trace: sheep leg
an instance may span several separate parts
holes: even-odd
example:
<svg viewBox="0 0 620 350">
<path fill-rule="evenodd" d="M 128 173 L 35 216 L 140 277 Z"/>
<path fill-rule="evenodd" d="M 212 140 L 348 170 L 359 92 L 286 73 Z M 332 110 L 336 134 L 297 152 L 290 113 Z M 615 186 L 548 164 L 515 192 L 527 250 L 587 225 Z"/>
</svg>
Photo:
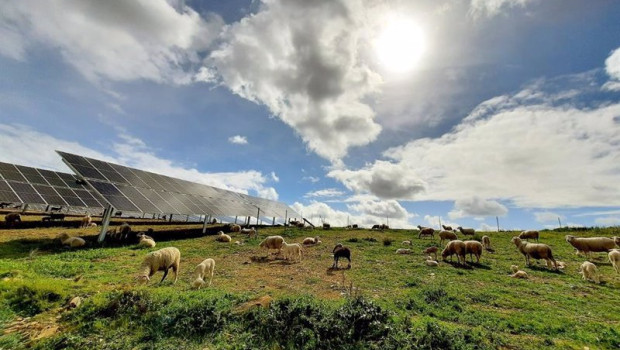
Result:
<svg viewBox="0 0 620 350">
<path fill-rule="evenodd" d="M 164 270 L 164 274 L 160 282 L 159 281 L 160 285 L 164 280 L 166 277 L 168 273 L 168 268 L 167 268 Z"/>
<path fill-rule="evenodd" d="M 348 262 L 348 268 L 351 268 L 351 259 L 348 257 L 347 256 Z"/>
<path fill-rule="evenodd" d="M 172 269 L 175 275 L 175 278 L 173 284 L 177 284 L 176 283 L 178 279 L 178 266 L 172 266 Z"/>
<path fill-rule="evenodd" d="M 209 288 L 211 285 L 212 281 L 214 273 L 214 272 L 212 269 L 210 276 L 210 278 L 208 286 Z"/>
</svg>

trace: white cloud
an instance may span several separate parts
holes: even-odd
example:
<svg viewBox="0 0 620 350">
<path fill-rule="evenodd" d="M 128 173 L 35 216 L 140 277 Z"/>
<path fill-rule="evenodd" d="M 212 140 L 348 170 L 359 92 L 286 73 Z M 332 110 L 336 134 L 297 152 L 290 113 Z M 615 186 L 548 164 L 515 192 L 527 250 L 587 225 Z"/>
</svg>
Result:
<svg viewBox="0 0 620 350">
<path fill-rule="evenodd" d="M 247 138 L 243 136 L 239 135 L 236 135 L 228 138 L 229 143 L 242 145 L 247 144 L 248 144 Z"/>
<path fill-rule="evenodd" d="M 274 1 L 264 1 L 256 13 L 226 27 L 220 47 L 212 52 L 205 63 L 208 68 L 217 71 L 222 84 L 241 97 L 268 107 L 271 113 L 296 130 L 310 149 L 319 155 L 337 164 L 351 146 L 365 145 L 375 140 L 381 129 L 373 119 L 375 114 L 365 100 L 377 90 L 381 80 L 379 76 L 368 68 L 359 58 L 361 51 L 367 50 L 368 10 L 361 0 L 312 2 L 311 6 L 306 0 Z"/>
<path fill-rule="evenodd" d="M 329 188 L 327 189 L 319 190 L 306 193 L 304 197 L 308 198 L 319 197 L 336 197 L 344 195 L 344 192 L 336 189 L 334 188 Z"/>
<path fill-rule="evenodd" d="M 121 131 L 118 135 L 118 140 L 112 139 L 112 155 L 93 150 L 78 143 L 66 141 L 22 125 L 12 124 L 1 124 L 0 129 L 0 161 L 16 164 L 64 172 L 71 172 L 54 150 L 59 150 L 132 167 L 153 172 L 242 193 L 256 195 L 277 201 L 278 195 L 275 189 L 267 186 L 270 178 L 258 171 L 252 170 L 221 173 L 206 173 L 179 165 L 170 160 L 161 158 L 149 150 L 148 145 L 141 140 Z"/>
<path fill-rule="evenodd" d="M 475 217 L 479 218 L 489 216 L 503 216 L 508 213 L 508 209 L 500 203 L 496 201 L 483 199 L 475 195 L 474 197 L 466 199 L 460 199 L 455 201 L 454 209 L 448 213 L 450 219 L 456 219 L 466 217 Z"/>
<path fill-rule="evenodd" d="M 547 211 L 543 212 L 538 212 L 534 213 L 535 219 L 536 221 L 540 223 L 557 222 L 559 217 L 561 219 L 559 220 L 564 220 L 566 217 L 562 215 L 552 212 Z"/>
<path fill-rule="evenodd" d="M 607 216 L 609 217 L 605 217 L 597 218 L 594 220 L 595 224 L 603 226 L 619 226 L 620 224 L 620 217 L 618 216 Z"/>
<path fill-rule="evenodd" d="M 303 181 L 308 181 L 312 183 L 316 183 L 320 181 L 320 178 L 312 176 L 307 176 L 302 178 Z"/>
<path fill-rule="evenodd" d="M 620 215 L 620 210 L 606 210 L 602 211 L 597 211 L 581 213 L 572 215 L 572 216 L 576 217 L 593 216 L 615 215 Z"/>
<path fill-rule="evenodd" d="M 401 220 L 407 220 L 411 215 L 397 201 L 393 200 L 380 201 L 364 200 L 366 201 L 361 201 L 356 204 L 352 204 L 348 205 L 349 208 L 357 212 L 379 218 L 385 218 Z"/>
<path fill-rule="evenodd" d="M 482 222 L 484 223 L 481 223 L 478 229 L 476 229 L 476 231 L 487 232 L 497 232 L 497 226 L 490 225 L 486 223 Z"/>
<path fill-rule="evenodd" d="M 497 15 L 507 10 L 512 8 L 519 7 L 523 8 L 530 3 L 534 2 L 536 0 L 472 0 L 471 2 L 470 13 L 474 18 L 483 17 L 483 16 L 492 17 Z"/>
<path fill-rule="evenodd" d="M 106 79 L 116 81 L 126 81 L 144 79 L 157 82 L 190 83 L 194 74 L 190 67 L 199 63 L 199 52 L 206 50 L 208 46 L 218 35 L 223 24 L 222 19 L 210 13 L 204 20 L 195 10 L 181 4 L 174 7 L 164 0 L 137 0 L 133 1 L 113 0 L 108 1 L 86 0 L 24 0 L 3 3 L 0 18 L 4 25 L 0 26 L 0 54 L 16 59 L 24 60 L 29 49 L 42 46 L 57 49 L 63 59 L 91 81 Z"/>
<path fill-rule="evenodd" d="M 440 224 L 446 226 L 450 226 L 454 229 L 455 229 L 459 226 L 457 223 L 444 220 L 439 217 L 439 216 L 426 215 L 424 216 L 424 220 L 429 228 L 430 227 L 437 229 L 443 229 L 440 225 Z M 421 225 L 424 226 L 426 225 Z"/>
<path fill-rule="evenodd" d="M 393 228 L 405 228 L 409 229 L 413 227 L 407 220 L 413 214 L 405 214 L 403 218 L 398 219 L 394 217 L 389 217 L 389 219 L 382 215 L 387 210 L 401 211 L 393 204 L 377 204 L 359 203 L 359 209 L 364 210 L 369 209 L 372 213 L 362 212 L 356 212 L 356 210 L 350 207 L 353 212 L 338 210 L 334 209 L 325 203 L 314 201 L 307 205 L 304 205 L 298 202 L 294 203 L 291 207 L 316 225 L 322 224 L 321 219 L 333 226 L 342 227 L 348 224 L 355 224 L 365 228 L 369 228 L 376 224 L 387 223 Z M 383 210 L 379 207 L 384 206 Z"/>
<path fill-rule="evenodd" d="M 278 181 L 279 183 L 279 178 L 276 174 L 276 173 L 272 171 L 271 173 L 271 177 L 273 181 L 277 183 Z"/>
<path fill-rule="evenodd" d="M 412 141 L 405 145 L 387 150 L 384 154 L 391 162 L 380 160 L 361 169 L 331 171 L 329 175 L 339 180 L 348 188 L 358 193 L 366 192 L 385 197 L 389 195 L 408 200 L 468 200 L 474 196 L 512 202 L 518 207 L 554 208 L 590 206 L 616 206 L 620 188 L 610 185 L 620 182 L 620 128 L 620 103 L 610 103 L 578 109 L 567 97 L 575 94 L 543 92 L 544 82 L 539 82 L 515 95 L 492 99 L 482 104 L 450 132 L 438 138 L 425 138 Z M 382 180 L 380 186 L 373 182 L 374 177 Z"/>
<path fill-rule="evenodd" d="M 620 47 L 612 52 L 610 56 L 606 59 L 605 63 L 606 73 L 610 76 L 611 80 L 604 85 L 604 88 L 609 90 L 616 91 L 620 91 Z"/>
</svg>

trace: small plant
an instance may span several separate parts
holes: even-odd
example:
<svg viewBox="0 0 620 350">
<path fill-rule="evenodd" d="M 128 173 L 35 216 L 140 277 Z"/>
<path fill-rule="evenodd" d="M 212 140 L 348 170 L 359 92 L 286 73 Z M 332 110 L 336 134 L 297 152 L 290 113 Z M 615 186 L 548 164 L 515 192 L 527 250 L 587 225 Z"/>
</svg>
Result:
<svg viewBox="0 0 620 350">
<path fill-rule="evenodd" d="M 387 237 L 383 239 L 383 245 L 386 246 L 390 246 L 392 244 L 393 240 L 389 238 L 387 238 Z"/>
<path fill-rule="evenodd" d="M 348 242 L 355 243 L 359 242 L 359 239 L 355 237 L 351 237 L 353 238 L 350 238 L 346 241 Z"/>
</svg>

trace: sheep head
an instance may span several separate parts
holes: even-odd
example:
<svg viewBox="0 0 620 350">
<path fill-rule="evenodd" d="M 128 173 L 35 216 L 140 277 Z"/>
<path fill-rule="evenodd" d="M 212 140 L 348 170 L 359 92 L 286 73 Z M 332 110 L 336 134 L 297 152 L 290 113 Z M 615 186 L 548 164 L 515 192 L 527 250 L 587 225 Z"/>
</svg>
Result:
<svg viewBox="0 0 620 350">
<path fill-rule="evenodd" d="M 520 238 L 516 236 L 514 236 L 513 238 L 512 236 L 511 242 L 512 242 L 518 247 L 520 246 L 522 242 Z"/>
<path fill-rule="evenodd" d="M 141 276 L 137 276 L 136 278 L 140 284 L 148 283 L 150 281 L 150 277 L 146 275 L 139 275 Z"/>
<path fill-rule="evenodd" d="M 571 243 L 573 241 L 575 237 L 571 235 L 566 235 L 565 238 L 566 242 Z"/>
</svg>

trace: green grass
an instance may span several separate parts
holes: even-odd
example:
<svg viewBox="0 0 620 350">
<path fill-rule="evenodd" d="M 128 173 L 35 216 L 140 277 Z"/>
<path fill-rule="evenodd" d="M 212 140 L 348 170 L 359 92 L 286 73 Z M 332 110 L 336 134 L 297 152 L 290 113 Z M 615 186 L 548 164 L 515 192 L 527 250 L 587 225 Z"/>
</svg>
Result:
<svg viewBox="0 0 620 350">
<path fill-rule="evenodd" d="M 541 263 L 525 268 L 523 258 L 510 241 L 512 233 L 489 233 L 495 253 L 484 253 L 480 263 L 462 267 L 444 261 L 436 268 L 426 266 L 421 250 L 439 241 L 414 237 L 414 231 L 392 230 L 381 232 L 339 229 L 307 231 L 299 229 L 270 228 L 259 231 L 260 236 L 280 234 L 289 242 L 299 242 L 308 236 L 321 236 L 322 245 L 306 248 L 302 263 L 290 264 L 270 256 L 268 262 L 252 262 L 251 258 L 265 256 L 258 248 L 259 240 L 246 240 L 244 245 L 216 243 L 212 236 L 181 240 L 160 241 L 155 249 L 167 246 L 180 248 L 182 255 L 179 282 L 172 286 L 171 276 L 162 284 L 157 283 L 163 274 L 157 272 L 148 286 L 137 286 L 134 277 L 146 251 L 130 247 L 92 247 L 74 251 L 61 248 L 49 237 L 56 234 L 43 229 L 28 233 L 28 239 L 20 239 L 20 230 L 0 231 L 0 252 L 8 252 L 0 260 L 0 349 L 26 348 L 187 349 L 221 348 L 228 349 L 262 348 L 475 349 L 584 349 L 616 349 L 620 347 L 620 279 L 602 252 L 594 258 L 604 281 L 599 285 L 582 280 L 576 269 L 586 259 L 575 255 L 573 248 L 564 241 L 565 232 L 541 232 L 541 242 L 551 245 L 556 258 L 567 263 L 567 269 L 558 272 L 549 270 Z M 207 257 L 216 259 L 216 271 L 212 288 L 197 290 L 190 289 L 193 267 Z M 352 269 L 330 271 L 332 248 L 340 241 L 352 250 Z M 41 328 L 57 326 L 60 331 L 41 337 L 35 326 L 20 331 L 2 332 L 27 317 Z M 268 308 L 237 309 L 246 302 L 267 295 L 275 299 Z M 526 281 L 509 278 L 511 264 L 517 264 L 531 276 Z M 615 228 L 571 233 L 581 236 L 617 235 Z M 412 240 L 414 255 L 395 255 L 403 240 Z M 64 308 L 73 296 L 81 296 L 85 302 L 74 311 Z M 65 229 L 72 236 L 79 230 Z M 232 240 L 244 240 L 237 233 Z"/>
</svg>

